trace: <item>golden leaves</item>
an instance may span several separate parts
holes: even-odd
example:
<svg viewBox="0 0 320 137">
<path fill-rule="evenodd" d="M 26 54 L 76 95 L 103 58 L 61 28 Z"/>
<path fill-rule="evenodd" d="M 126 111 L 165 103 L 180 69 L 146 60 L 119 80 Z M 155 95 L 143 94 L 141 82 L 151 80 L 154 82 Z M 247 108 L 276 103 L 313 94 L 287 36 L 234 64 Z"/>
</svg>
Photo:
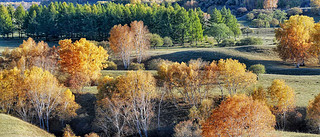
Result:
<svg viewBox="0 0 320 137">
<path fill-rule="evenodd" d="M 276 79 L 272 82 L 272 84 L 268 89 L 268 93 L 270 96 L 270 100 L 271 98 L 270 104 L 273 108 L 271 109 L 276 113 L 281 114 L 288 111 L 292 110 L 295 106 L 295 96 L 294 91 L 292 88 L 285 84 L 284 80 Z"/>
<path fill-rule="evenodd" d="M 299 67 L 299 65 L 304 63 L 304 61 L 311 57 L 317 56 L 311 52 L 310 52 L 313 47 L 313 34 L 315 31 L 315 25 L 314 21 L 312 17 L 295 15 L 297 16 L 291 16 L 289 20 L 285 21 L 284 23 L 280 25 L 280 28 L 276 29 L 275 34 L 276 32 L 276 39 L 280 42 L 277 46 L 276 50 L 281 58 L 286 61 L 287 60 L 291 60 L 297 63 L 297 67 Z"/>
<path fill-rule="evenodd" d="M 60 62 L 59 62 L 63 70 L 67 72 L 72 75 L 79 72 L 90 77 L 92 79 L 97 79 L 100 74 L 100 70 L 105 67 L 104 64 L 108 58 L 108 56 L 107 51 L 103 49 L 104 48 L 100 46 L 98 47 L 96 46 L 92 43 L 83 38 L 73 43 L 70 39 L 63 40 L 59 41 L 59 45 Z"/>
</svg>

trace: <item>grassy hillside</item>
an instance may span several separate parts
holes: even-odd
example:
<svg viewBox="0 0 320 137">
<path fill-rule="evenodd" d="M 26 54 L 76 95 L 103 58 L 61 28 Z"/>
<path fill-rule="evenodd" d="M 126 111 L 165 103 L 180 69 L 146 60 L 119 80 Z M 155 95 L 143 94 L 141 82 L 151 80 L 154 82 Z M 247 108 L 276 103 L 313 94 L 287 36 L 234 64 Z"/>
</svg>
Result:
<svg viewBox="0 0 320 137">
<path fill-rule="evenodd" d="M 50 134 L 47 132 L 29 123 L 23 121 L 19 119 L 8 115 L 2 114 L 0 114 L 0 136 L 3 137 L 54 137 L 54 135 Z"/>
<path fill-rule="evenodd" d="M 320 135 L 314 134 L 303 133 L 291 132 L 277 131 L 276 134 L 281 137 L 319 137 Z"/>
</svg>

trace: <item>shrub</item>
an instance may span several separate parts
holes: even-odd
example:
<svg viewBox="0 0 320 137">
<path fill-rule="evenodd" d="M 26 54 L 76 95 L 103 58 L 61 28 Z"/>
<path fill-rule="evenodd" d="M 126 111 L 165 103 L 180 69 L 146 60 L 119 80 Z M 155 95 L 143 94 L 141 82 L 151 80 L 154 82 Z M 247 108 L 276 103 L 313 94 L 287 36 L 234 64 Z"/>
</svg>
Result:
<svg viewBox="0 0 320 137">
<path fill-rule="evenodd" d="M 166 60 L 159 58 L 157 59 L 153 59 L 147 63 L 147 69 L 152 70 L 158 70 L 160 63 L 161 65 L 164 61 L 166 64 L 170 64 L 174 63 L 168 60 Z"/>
<path fill-rule="evenodd" d="M 155 48 L 163 45 L 164 44 L 163 40 L 160 35 L 156 34 L 149 34 L 151 35 L 150 38 L 150 43 L 151 47 L 154 47 Z"/>
<path fill-rule="evenodd" d="M 106 62 L 107 68 L 105 69 L 110 70 L 117 70 L 117 64 L 116 64 L 112 61 L 108 61 Z"/>
<path fill-rule="evenodd" d="M 252 19 L 251 26 L 254 27 L 259 27 L 257 28 L 265 27 L 265 21 L 260 19 L 254 19 L 253 21 Z"/>
<path fill-rule="evenodd" d="M 247 16 L 246 14 L 247 20 L 251 21 L 252 20 L 256 17 L 255 16 L 253 13 L 248 13 Z"/>
<path fill-rule="evenodd" d="M 223 47 L 230 47 L 235 46 L 236 42 L 234 39 L 226 39 L 222 41 L 218 46 Z"/>
<path fill-rule="evenodd" d="M 202 132 L 199 125 L 195 123 L 190 120 L 186 121 L 183 121 L 176 125 L 174 129 L 175 132 L 174 137 L 201 137 L 201 134 Z"/>
<path fill-rule="evenodd" d="M 169 47 L 173 45 L 173 43 L 170 37 L 164 37 L 163 41 L 164 45 L 164 46 Z"/>
<path fill-rule="evenodd" d="M 240 42 L 237 43 L 237 46 L 248 45 L 259 45 L 263 44 L 263 42 L 261 38 L 248 37 L 248 38 L 241 39 Z"/>
<path fill-rule="evenodd" d="M 279 21 L 277 19 L 273 18 L 270 23 L 271 26 L 275 27 L 279 25 Z"/>
<path fill-rule="evenodd" d="M 302 10 L 300 8 L 296 7 L 292 8 L 287 11 L 288 16 L 298 15 L 302 13 Z"/>
<path fill-rule="evenodd" d="M 264 65 L 260 64 L 256 64 L 251 66 L 250 65 L 249 70 L 258 75 L 259 74 L 264 74 L 266 72 L 265 67 Z"/>
<path fill-rule="evenodd" d="M 141 64 L 137 63 L 131 63 L 129 67 L 129 70 L 145 70 L 144 64 L 142 62 Z"/>
</svg>

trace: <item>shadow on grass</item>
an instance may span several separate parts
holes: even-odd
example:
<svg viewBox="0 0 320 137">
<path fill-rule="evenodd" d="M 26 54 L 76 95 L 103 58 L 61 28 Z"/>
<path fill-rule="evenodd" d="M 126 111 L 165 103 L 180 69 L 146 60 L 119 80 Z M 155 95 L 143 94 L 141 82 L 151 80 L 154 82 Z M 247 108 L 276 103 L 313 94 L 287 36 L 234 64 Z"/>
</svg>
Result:
<svg viewBox="0 0 320 137">
<path fill-rule="evenodd" d="M 200 58 L 206 61 L 218 60 L 223 59 L 231 58 L 239 60 L 241 63 L 245 63 L 247 67 L 248 67 L 255 64 L 261 64 L 265 65 L 267 73 L 270 74 L 294 75 L 320 75 L 320 69 L 302 68 L 294 68 L 294 64 L 287 64 L 281 61 L 267 60 L 253 60 L 235 55 L 226 54 L 214 51 L 208 51 L 197 50 L 193 51 L 183 51 L 167 54 L 155 56 L 153 56 L 145 62 L 151 61 L 149 60 L 160 58 L 165 59 L 176 62 L 187 62 L 191 59 L 196 59 Z M 241 49 L 241 48 L 237 50 L 240 50 L 253 52 L 251 51 L 255 49 Z M 263 52 L 258 49 L 256 49 L 258 53 Z M 284 68 L 286 67 L 293 67 L 291 68 Z"/>
</svg>

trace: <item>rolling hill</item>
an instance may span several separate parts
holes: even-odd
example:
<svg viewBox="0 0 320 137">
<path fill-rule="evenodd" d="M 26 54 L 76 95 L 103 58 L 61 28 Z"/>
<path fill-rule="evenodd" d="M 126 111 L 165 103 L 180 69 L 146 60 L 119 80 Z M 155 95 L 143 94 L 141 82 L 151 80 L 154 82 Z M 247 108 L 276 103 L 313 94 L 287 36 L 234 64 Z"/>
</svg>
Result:
<svg viewBox="0 0 320 137">
<path fill-rule="evenodd" d="M 0 137 L 33 137 L 37 136 L 38 137 L 53 137 L 55 136 L 43 130 L 36 126 L 21 120 L 12 116 L 4 114 L 0 114 Z"/>
</svg>

